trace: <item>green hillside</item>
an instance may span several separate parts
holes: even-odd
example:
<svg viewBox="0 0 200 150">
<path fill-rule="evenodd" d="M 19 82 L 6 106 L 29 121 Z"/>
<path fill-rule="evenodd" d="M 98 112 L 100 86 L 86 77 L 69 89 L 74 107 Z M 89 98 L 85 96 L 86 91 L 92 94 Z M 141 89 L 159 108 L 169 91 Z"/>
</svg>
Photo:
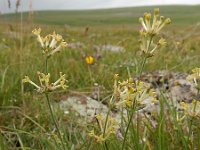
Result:
<svg viewBox="0 0 200 150">
<path fill-rule="evenodd" d="M 200 21 L 200 5 L 195 5 L 197 6 L 159 6 L 137 7 L 120 8 L 110 9 L 88 10 L 63 11 L 39 11 L 35 12 L 34 17 L 34 23 L 50 24 L 65 25 L 63 24 L 79 26 L 86 25 L 93 25 L 114 24 L 129 24 L 138 23 L 138 17 L 142 15 L 143 13 L 144 12 L 153 10 L 153 8 L 158 7 L 160 8 L 163 15 L 166 16 L 170 16 L 173 21 L 174 24 L 191 24 L 196 23 Z M 7 15 L 5 15 L 0 18 L 6 20 L 11 20 L 15 18 L 15 15 L 11 14 Z M 22 18 L 27 18 L 28 13 L 24 13 Z"/>
</svg>

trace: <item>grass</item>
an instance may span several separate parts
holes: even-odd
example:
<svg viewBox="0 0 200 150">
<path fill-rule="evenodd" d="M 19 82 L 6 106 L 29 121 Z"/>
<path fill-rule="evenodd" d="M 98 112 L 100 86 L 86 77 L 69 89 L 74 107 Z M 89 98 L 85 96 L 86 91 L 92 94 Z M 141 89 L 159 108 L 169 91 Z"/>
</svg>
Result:
<svg viewBox="0 0 200 150">
<path fill-rule="evenodd" d="M 20 26 L 18 15 L 7 15 L 1 16 L 0 29 L 0 98 L 1 102 L 0 115 L 0 143 L 1 149 L 58 149 L 62 149 L 60 141 L 57 135 L 46 104 L 44 96 L 37 94 L 32 87 L 28 85 L 22 86 L 21 80 L 24 75 L 28 75 L 35 81 L 37 80 L 36 75 L 37 71 L 44 71 L 43 67 L 45 62 L 41 60 L 45 57 L 41 53 L 40 47 L 31 33 L 32 29 L 36 26 L 40 26 L 43 30 L 44 34 L 55 30 L 62 35 L 65 40 L 69 43 L 81 42 L 84 46 L 73 49 L 67 48 L 60 53 L 56 54 L 54 58 L 49 60 L 49 72 L 51 73 L 53 80 L 57 79 L 61 70 L 67 75 L 69 90 L 51 94 L 50 99 L 59 101 L 60 97 L 64 95 L 68 95 L 74 92 L 91 94 L 95 83 L 97 83 L 104 88 L 100 96 L 102 99 L 112 94 L 114 80 L 113 75 L 118 73 L 122 79 L 126 79 L 129 75 L 134 76 L 139 69 L 138 65 L 141 61 L 138 41 L 139 37 L 138 31 L 139 27 L 138 18 L 146 11 L 150 11 L 154 7 L 140 7 L 138 8 L 128 8 L 97 10 L 77 11 L 40 11 L 35 13 L 33 24 L 23 22 L 23 30 Z M 162 35 L 169 44 L 164 48 L 157 52 L 153 59 L 148 60 L 143 71 L 165 70 L 174 71 L 188 72 L 193 68 L 199 65 L 200 32 L 198 24 L 200 6 L 160 6 L 162 16 L 170 16 L 173 22 L 171 26 L 162 32 Z M 177 113 L 173 106 L 169 105 L 168 100 L 162 96 L 158 99 L 162 105 L 159 113 L 155 118 L 158 124 L 155 128 L 147 116 L 145 121 L 138 119 L 136 123 L 130 122 L 130 127 L 124 149 L 129 149 L 133 148 L 138 149 L 193 149 L 200 146 L 200 132 L 198 119 L 194 118 L 190 129 L 188 129 L 191 123 L 191 118 L 187 118 L 183 124 L 177 122 Z M 95 142 L 88 136 L 88 132 L 96 122 L 85 124 L 80 123 L 72 111 L 67 117 L 62 111 L 57 111 L 58 121 L 67 149 L 107 149 L 101 145 Z M 120 46 L 126 48 L 125 52 L 114 53 L 109 51 L 94 51 L 94 45 L 103 45 L 110 44 Z M 107 143 L 108 149 L 120 149 L 122 145 L 122 140 L 114 135 Z M 86 55 L 92 55 L 95 59 L 95 64 L 90 66 L 87 65 L 84 59 Z M 88 34 L 84 34 L 86 25 L 89 27 Z M 168 108 L 170 112 L 165 112 L 163 108 Z M 25 20 L 27 13 L 24 13 Z M 100 59 L 96 58 L 101 55 Z"/>
</svg>

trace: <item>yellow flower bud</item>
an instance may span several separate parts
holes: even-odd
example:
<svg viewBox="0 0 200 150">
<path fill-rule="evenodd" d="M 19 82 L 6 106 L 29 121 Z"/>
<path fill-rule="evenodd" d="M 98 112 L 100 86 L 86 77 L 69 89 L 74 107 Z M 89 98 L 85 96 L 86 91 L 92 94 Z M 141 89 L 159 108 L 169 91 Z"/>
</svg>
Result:
<svg viewBox="0 0 200 150">
<path fill-rule="evenodd" d="M 167 43 L 165 39 L 163 38 L 161 38 L 158 42 L 158 46 L 165 46 Z"/>
<path fill-rule="evenodd" d="M 99 121 L 103 119 L 102 114 L 97 114 L 96 117 Z"/>
<path fill-rule="evenodd" d="M 89 135 L 90 137 L 94 137 L 95 135 L 94 130 L 93 130 L 89 132 Z"/>
<path fill-rule="evenodd" d="M 139 19 L 140 24 L 141 23 L 143 22 L 143 18 L 141 16 Z"/>
<path fill-rule="evenodd" d="M 96 137 L 98 143 L 103 143 L 105 141 L 105 137 L 104 139 L 103 134 L 101 134 L 101 135 Z"/>
<path fill-rule="evenodd" d="M 171 23 L 171 19 L 169 18 L 168 17 L 165 21 L 166 24 L 170 24 Z"/>
<path fill-rule="evenodd" d="M 149 13 L 145 13 L 144 15 L 145 19 L 149 21 L 151 18 L 151 14 Z"/>
<path fill-rule="evenodd" d="M 40 35 L 41 31 L 41 28 L 37 28 L 39 29 L 35 29 L 31 32 L 35 35 Z"/>
<path fill-rule="evenodd" d="M 30 82 L 30 78 L 27 76 L 26 75 L 24 79 L 22 79 L 23 84 L 24 83 Z"/>
<path fill-rule="evenodd" d="M 154 15 L 159 15 L 160 10 L 158 9 L 160 8 L 155 8 L 154 11 Z"/>
<path fill-rule="evenodd" d="M 116 80 L 119 78 L 119 74 L 115 74 L 114 77 L 115 81 Z"/>
</svg>

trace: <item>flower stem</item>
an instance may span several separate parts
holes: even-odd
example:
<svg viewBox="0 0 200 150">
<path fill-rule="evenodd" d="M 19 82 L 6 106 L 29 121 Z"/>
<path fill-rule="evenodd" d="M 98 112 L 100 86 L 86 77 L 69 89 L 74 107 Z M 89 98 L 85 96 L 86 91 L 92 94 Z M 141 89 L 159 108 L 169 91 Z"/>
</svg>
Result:
<svg viewBox="0 0 200 150">
<path fill-rule="evenodd" d="M 139 75 L 139 79 L 141 76 L 143 71 L 147 58 L 147 56 L 145 56 L 142 61 L 141 69 L 140 70 Z"/>
<path fill-rule="evenodd" d="M 125 145 L 126 139 L 128 132 L 132 119 L 133 115 L 135 111 L 136 105 L 135 107 L 136 103 L 136 101 L 135 99 L 133 106 L 132 104 L 132 108 L 131 113 L 129 118 L 127 127 L 125 133 L 123 142 L 122 146 L 122 150 L 123 150 Z M 145 56 L 142 61 L 141 66 L 141 68 L 139 72 L 139 79 L 140 79 L 145 65 L 147 60 L 148 56 Z M 149 51 L 153 38 L 153 36 L 150 36 L 149 41 L 149 42 L 147 49 L 147 53 Z"/>
<path fill-rule="evenodd" d="M 51 107 L 49 96 L 47 91 L 45 94 L 45 96 L 47 101 L 48 107 L 50 111 L 51 117 L 55 126 L 58 133 L 58 136 L 61 142 L 63 149 L 64 150 L 66 150 L 64 143 L 62 138 L 61 133 L 59 129 L 58 124 L 55 117 L 54 118 L 54 113 L 52 108 Z M 45 72 L 47 75 L 48 71 L 48 57 L 46 57 L 45 66 Z"/>
<path fill-rule="evenodd" d="M 139 79 L 140 79 L 145 65 L 148 57 L 146 56 L 145 56 L 142 61 L 141 68 L 139 72 Z M 153 41 L 153 36 L 151 36 L 149 42 L 149 44 L 147 48 L 147 53 L 149 50 L 151 45 L 152 39 Z"/>
<path fill-rule="evenodd" d="M 104 127 L 103 133 L 103 137 L 105 137 L 105 134 L 107 125 L 108 119 L 111 109 L 112 100 L 114 96 L 112 95 L 109 106 L 109 109 L 107 113 Z"/>
<path fill-rule="evenodd" d="M 124 149 L 125 143 L 126 141 L 127 134 L 133 117 L 133 115 L 135 111 L 135 108 L 134 107 L 136 107 L 134 106 L 135 104 L 134 103 L 131 111 L 130 117 L 128 121 L 128 124 L 125 132 L 125 135 L 124 135 L 123 144 L 122 144 L 122 150 Z M 135 103 L 135 102 L 134 102 Z"/>
<path fill-rule="evenodd" d="M 47 93 L 45 93 L 46 98 L 48 105 L 48 107 L 50 111 L 51 117 L 53 121 L 55 126 L 58 133 L 58 135 L 61 141 L 63 148 L 63 150 L 66 150 L 64 144 L 61 134 L 61 133 L 58 126 L 57 122 L 54 116 L 53 110 L 52 110 L 49 97 Z"/>
<path fill-rule="evenodd" d="M 46 57 L 45 64 L 45 74 L 49 73 L 48 72 L 48 57 Z"/>
<path fill-rule="evenodd" d="M 105 122 L 103 132 L 103 139 L 105 136 L 105 134 L 107 126 L 108 118 L 111 111 L 112 99 L 113 101 L 114 95 L 111 96 L 113 97 L 111 97 L 109 105 L 109 109 L 107 113 Z M 106 150 L 108 150 L 108 146 L 106 142 L 107 141 L 104 142 Z"/>
</svg>

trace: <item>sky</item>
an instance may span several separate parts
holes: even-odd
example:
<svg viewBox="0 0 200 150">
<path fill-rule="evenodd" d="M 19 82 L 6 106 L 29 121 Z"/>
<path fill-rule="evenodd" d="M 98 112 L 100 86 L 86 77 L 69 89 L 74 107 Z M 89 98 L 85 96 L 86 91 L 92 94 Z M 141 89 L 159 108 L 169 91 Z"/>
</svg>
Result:
<svg viewBox="0 0 200 150">
<path fill-rule="evenodd" d="M 33 10 L 65 10 L 84 9 L 88 9 L 107 8 L 126 7 L 129 6 L 136 6 L 155 5 L 161 5 L 176 4 L 191 5 L 200 4 L 200 0 L 32 0 L 32 5 Z M 16 0 L 0 0 L 0 12 L 3 13 L 11 12 L 15 12 L 15 8 Z M 30 2 L 31 0 L 21 0 L 21 4 L 19 8 L 20 11 L 28 11 L 30 7 Z M 8 1 L 12 2 L 11 3 L 11 7 L 9 10 L 8 5 Z"/>
</svg>

